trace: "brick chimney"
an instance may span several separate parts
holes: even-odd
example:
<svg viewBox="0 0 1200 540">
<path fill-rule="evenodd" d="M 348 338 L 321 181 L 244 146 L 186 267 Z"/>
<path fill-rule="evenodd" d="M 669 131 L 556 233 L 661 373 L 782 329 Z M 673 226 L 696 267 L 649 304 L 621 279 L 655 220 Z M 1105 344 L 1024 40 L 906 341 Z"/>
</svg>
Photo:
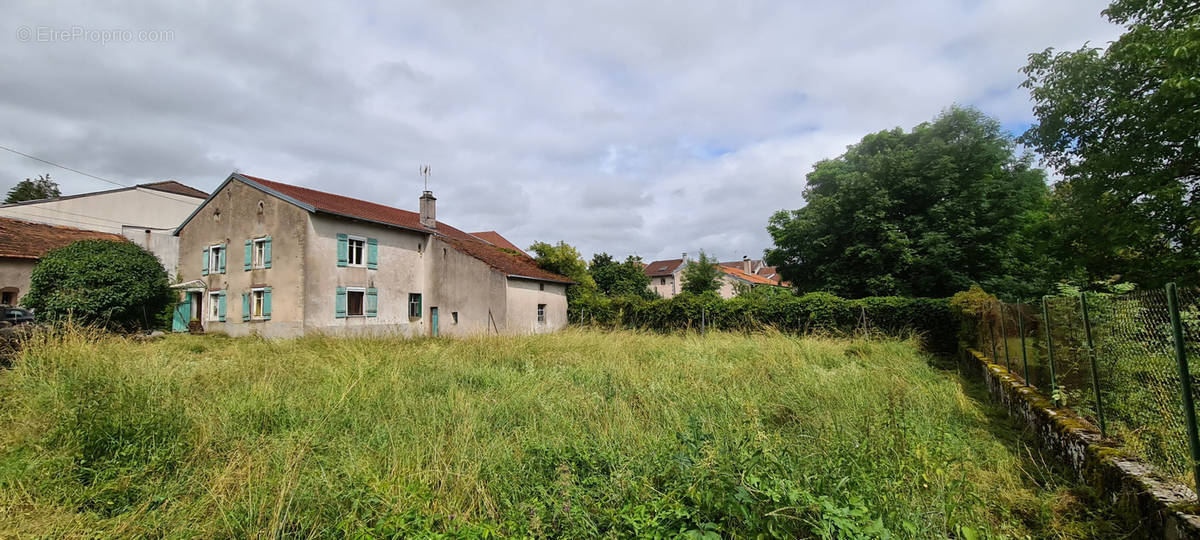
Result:
<svg viewBox="0 0 1200 540">
<path fill-rule="evenodd" d="M 752 273 L 751 269 L 752 267 L 752 263 L 748 256 L 744 256 L 742 262 L 742 268 L 745 273 L 750 274 Z"/>
<path fill-rule="evenodd" d="M 436 200 L 431 191 L 425 190 L 420 198 L 420 222 L 422 226 L 432 229 L 436 229 L 435 204 Z"/>
</svg>

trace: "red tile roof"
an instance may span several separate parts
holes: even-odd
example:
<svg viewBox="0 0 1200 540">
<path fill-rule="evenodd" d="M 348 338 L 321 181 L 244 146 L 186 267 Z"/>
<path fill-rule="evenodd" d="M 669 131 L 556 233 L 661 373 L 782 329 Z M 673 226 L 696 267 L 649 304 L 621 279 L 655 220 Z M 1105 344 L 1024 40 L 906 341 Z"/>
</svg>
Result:
<svg viewBox="0 0 1200 540">
<path fill-rule="evenodd" d="M 161 182 L 143 184 L 139 184 L 138 187 L 171 193 L 205 199 L 210 195 L 200 190 L 191 187 L 175 181 L 163 181 Z"/>
<path fill-rule="evenodd" d="M 683 264 L 683 259 L 672 259 L 666 260 L 654 261 L 645 266 L 645 274 L 652 277 L 673 274 L 677 268 Z"/>
<path fill-rule="evenodd" d="M 113 234 L 66 227 L 35 223 L 8 218 L 0 218 L 0 257 L 19 258 L 37 260 L 49 251 L 66 246 L 79 240 L 92 239 L 122 241 L 127 241 L 125 237 Z"/>
<path fill-rule="evenodd" d="M 419 213 L 311 189 L 272 181 L 244 174 L 238 175 L 285 196 L 313 207 L 320 212 L 328 213 L 391 225 L 458 238 L 470 238 L 468 234 L 439 221 L 435 230 L 421 226 Z"/>
<path fill-rule="evenodd" d="M 528 257 L 528 254 L 495 231 L 482 231 L 469 233 L 470 235 L 482 240 L 495 246 L 502 248 L 510 249 Z"/>
<path fill-rule="evenodd" d="M 395 208 L 348 197 L 272 181 L 243 174 L 236 174 L 250 181 L 293 200 L 312 207 L 317 211 L 345 217 L 370 221 L 438 235 L 459 250 L 510 276 L 515 276 L 567 283 L 572 283 L 569 278 L 540 269 L 531 257 L 513 255 L 502 250 L 500 246 L 490 243 L 438 221 L 434 230 L 421 225 L 419 213 Z"/>
<path fill-rule="evenodd" d="M 521 277 L 566 283 L 574 283 L 570 279 L 539 268 L 536 262 L 531 257 L 509 253 L 493 245 L 475 238 L 464 238 L 446 237 L 443 239 L 457 250 L 475 258 L 511 277 Z"/>
<path fill-rule="evenodd" d="M 756 284 L 773 285 L 779 285 L 775 281 L 755 274 L 751 274 L 744 272 L 741 268 L 737 268 L 723 265 L 718 265 L 718 268 L 725 273 L 748 282 Z"/>
</svg>

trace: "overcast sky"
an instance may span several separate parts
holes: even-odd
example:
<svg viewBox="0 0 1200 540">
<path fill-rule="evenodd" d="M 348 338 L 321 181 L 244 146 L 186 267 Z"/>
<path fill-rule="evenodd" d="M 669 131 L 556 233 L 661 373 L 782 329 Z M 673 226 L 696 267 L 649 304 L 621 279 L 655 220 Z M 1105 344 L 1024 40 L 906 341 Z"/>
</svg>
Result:
<svg viewBox="0 0 1200 540">
<path fill-rule="evenodd" d="M 221 8 L 200 1 L 64 6 L 38 0 L 6 4 L 0 54 L 0 144 L 126 184 L 172 179 L 208 191 L 236 171 L 414 210 L 422 187 L 418 165 L 430 164 L 440 220 L 465 230 L 496 230 L 524 248 L 534 241 L 568 241 L 589 256 L 598 251 L 656 259 L 705 250 L 723 259 L 760 256 L 771 240 L 764 227 L 774 210 L 803 207 L 804 179 L 815 161 L 836 156 L 868 132 L 921 123 L 953 103 L 976 106 L 1018 133 L 1033 120 L 1027 93 L 1018 87 L 1027 54 L 1048 47 L 1074 49 L 1086 42 L 1102 46 L 1120 33 L 1100 15 L 1105 2 L 1074 0 L 982 0 L 898 2 L 515 2 L 342 3 L 314 9 L 301 2 L 243 3 Z M 99 181 L 0 151 L 0 188 L 48 171 L 67 194 L 112 188 Z"/>
</svg>

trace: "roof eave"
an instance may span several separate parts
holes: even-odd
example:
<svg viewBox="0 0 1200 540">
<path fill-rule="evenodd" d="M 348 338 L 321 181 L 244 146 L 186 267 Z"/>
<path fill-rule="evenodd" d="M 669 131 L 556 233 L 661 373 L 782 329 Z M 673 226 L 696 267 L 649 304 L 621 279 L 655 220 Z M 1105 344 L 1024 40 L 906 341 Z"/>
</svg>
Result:
<svg viewBox="0 0 1200 540">
<path fill-rule="evenodd" d="M 572 280 L 563 280 L 530 276 L 515 274 L 505 274 L 509 278 L 524 279 L 534 281 L 540 281 L 570 285 L 577 284 L 579 283 Z"/>
</svg>

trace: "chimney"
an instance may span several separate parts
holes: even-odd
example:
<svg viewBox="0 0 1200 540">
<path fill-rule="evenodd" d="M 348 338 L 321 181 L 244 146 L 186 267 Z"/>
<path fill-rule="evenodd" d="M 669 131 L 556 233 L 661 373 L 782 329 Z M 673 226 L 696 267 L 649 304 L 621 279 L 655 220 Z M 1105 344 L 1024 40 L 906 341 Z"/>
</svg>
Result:
<svg viewBox="0 0 1200 540">
<path fill-rule="evenodd" d="M 751 268 L 752 264 L 750 259 L 744 255 L 742 262 L 742 268 L 745 273 L 750 274 L 752 273 Z"/>
<path fill-rule="evenodd" d="M 683 252 L 681 258 L 685 266 L 688 261 L 687 252 Z"/>
<path fill-rule="evenodd" d="M 432 229 L 436 229 L 435 203 L 436 199 L 433 195 L 431 191 L 425 190 L 420 198 L 420 203 L 419 207 L 420 213 L 420 222 L 422 226 Z"/>
</svg>

